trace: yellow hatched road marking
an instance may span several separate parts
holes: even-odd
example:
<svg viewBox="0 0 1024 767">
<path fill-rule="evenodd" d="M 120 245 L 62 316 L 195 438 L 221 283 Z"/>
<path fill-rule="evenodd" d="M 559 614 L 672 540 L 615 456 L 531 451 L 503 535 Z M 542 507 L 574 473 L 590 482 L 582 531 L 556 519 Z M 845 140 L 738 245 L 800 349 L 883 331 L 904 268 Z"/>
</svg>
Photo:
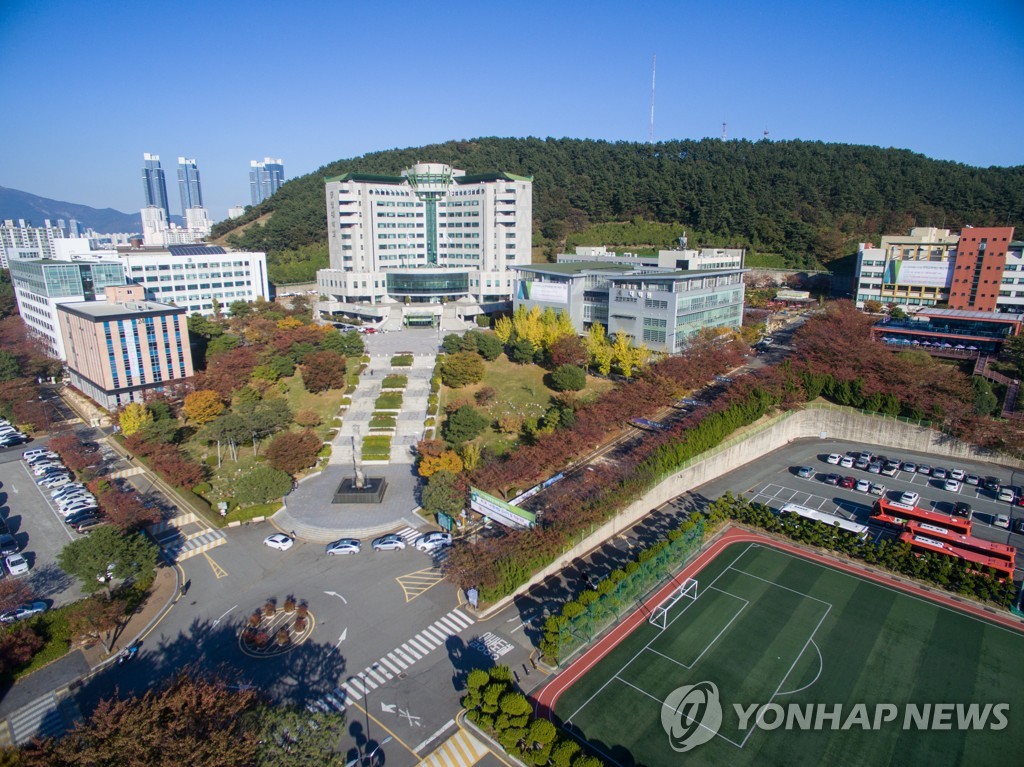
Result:
<svg viewBox="0 0 1024 767">
<path fill-rule="evenodd" d="M 228 573 L 206 553 L 204 551 L 203 555 L 209 563 L 217 579 L 227 577 Z"/>
<path fill-rule="evenodd" d="M 397 577 L 396 580 L 402 588 L 407 603 L 411 601 L 444 580 L 444 575 L 434 568 L 418 571 Z"/>
<path fill-rule="evenodd" d="M 452 736 L 419 763 L 419 767 L 470 767 L 489 752 L 478 740 L 465 730 L 460 729 L 457 733 Z"/>
</svg>

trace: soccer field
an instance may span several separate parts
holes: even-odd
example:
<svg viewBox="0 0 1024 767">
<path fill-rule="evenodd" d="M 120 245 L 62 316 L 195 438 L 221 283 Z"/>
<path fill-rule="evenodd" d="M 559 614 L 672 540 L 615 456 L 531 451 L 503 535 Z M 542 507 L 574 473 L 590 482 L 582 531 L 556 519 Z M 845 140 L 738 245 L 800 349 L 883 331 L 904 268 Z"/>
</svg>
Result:
<svg viewBox="0 0 1024 767">
<path fill-rule="evenodd" d="M 697 599 L 683 598 L 671 607 L 664 630 L 646 621 L 558 698 L 554 713 L 561 725 L 602 754 L 607 762 L 629 767 L 689 764 L 730 765 L 875 765 L 1020 764 L 1024 753 L 1024 635 L 965 614 L 769 547 L 742 543 L 731 546 L 700 572 Z M 716 685 L 722 712 L 720 728 L 698 725 L 708 707 L 678 709 L 679 693 L 665 705 L 675 689 L 704 682 Z M 680 754 L 672 748 L 662 714 L 684 726 L 673 733 L 703 731 L 703 742 Z M 960 727 L 957 708 L 934 708 L 938 704 L 982 704 L 973 711 L 987 724 L 981 728 Z M 985 709 L 985 704 L 1008 704 L 1009 708 Z M 948 729 L 920 728 L 938 723 Z"/>
</svg>

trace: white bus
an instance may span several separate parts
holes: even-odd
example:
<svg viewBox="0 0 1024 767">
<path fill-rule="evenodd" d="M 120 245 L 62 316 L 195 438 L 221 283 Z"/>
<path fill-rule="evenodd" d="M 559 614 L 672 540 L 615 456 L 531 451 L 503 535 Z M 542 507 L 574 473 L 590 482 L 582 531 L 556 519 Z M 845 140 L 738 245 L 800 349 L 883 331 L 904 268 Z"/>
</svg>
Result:
<svg viewBox="0 0 1024 767">
<path fill-rule="evenodd" d="M 793 504 L 787 503 L 780 510 L 780 515 L 795 514 L 804 518 L 822 522 L 832 527 L 836 527 L 856 535 L 862 540 L 867 540 L 869 533 L 869 529 L 866 525 L 862 525 L 837 515 Z"/>
</svg>

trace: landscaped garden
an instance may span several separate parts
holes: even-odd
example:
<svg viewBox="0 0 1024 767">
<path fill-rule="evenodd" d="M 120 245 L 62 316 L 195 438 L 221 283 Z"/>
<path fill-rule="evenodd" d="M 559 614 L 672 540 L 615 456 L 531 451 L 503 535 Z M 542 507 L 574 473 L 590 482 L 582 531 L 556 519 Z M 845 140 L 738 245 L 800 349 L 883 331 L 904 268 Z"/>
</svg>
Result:
<svg viewBox="0 0 1024 767">
<path fill-rule="evenodd" d="M 392 439 L 390 435 L 370 435 L 362 438 L 361 456 L 364 461 L 390 461 L 391 438 Z"/>
<path fill-rule="evenodd" d="M 227 318 L 189 317 L 189 328 L 196 342 L 198 372 L 187 388 L 172 395 L 126 406 L 117 414 L 124 445 L 179 490 L 195 510 L 217 524 L 272 514 L 298 477 L 315 468 L 329 453 L 328 441 L 342 423 L 336 414 L 362 369 L 363 341 L 356 332 L 343 333 L 311 322 L 307 304 L 298 300 L 291 309 L 262 301 L 255 304 L 233 303 Z M 229 504 L 226 518 L 209 511 L 222 501 Z"/>
</svg>

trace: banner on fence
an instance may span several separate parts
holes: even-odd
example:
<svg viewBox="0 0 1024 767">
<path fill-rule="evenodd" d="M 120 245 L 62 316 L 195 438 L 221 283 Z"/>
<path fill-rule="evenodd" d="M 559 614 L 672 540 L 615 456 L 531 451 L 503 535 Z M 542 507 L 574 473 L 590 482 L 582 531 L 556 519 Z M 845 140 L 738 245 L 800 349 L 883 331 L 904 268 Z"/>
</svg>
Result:
<svg viewBox="0 0 1024 767">
<path fill-rule="evenodd" d="M 507 527 L 526 528 L 532 528 L 537 517 L 532 512 L 517 508 L 506 502 L 496 497 L 486 493 L 476 488 L 470 487 L 471 509 Z"/>
</svg>

